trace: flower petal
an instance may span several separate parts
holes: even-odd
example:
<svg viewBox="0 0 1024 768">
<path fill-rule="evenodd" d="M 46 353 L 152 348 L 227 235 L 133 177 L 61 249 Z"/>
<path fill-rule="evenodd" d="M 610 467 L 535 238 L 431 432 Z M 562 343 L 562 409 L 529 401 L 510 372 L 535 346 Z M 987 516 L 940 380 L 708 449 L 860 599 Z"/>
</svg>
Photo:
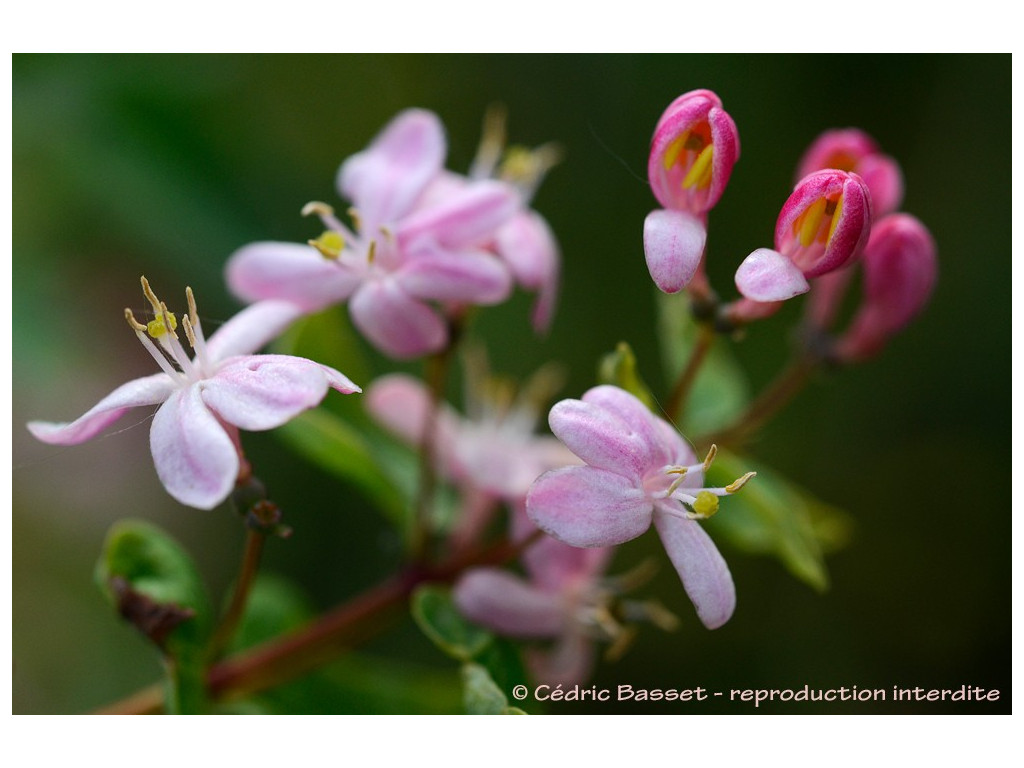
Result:
<svg viewBox="0 0 1024 768">
<path fill-rule="evenodd" d="M 309 313 L 344 300 L 353 292 L 363 278 L 358 272 L 339 262 L 327 260 L 314 247 L 295 243 L 271 242 L 258 242 L 242 247 L 231 255 L 226 266 L 226 279 L 232 292 L 245 301 L 251 302 L 267 299 L 282 299 L 297 304 Z"/>
<path fill-rule="evenodd" d="M 418 379 L 402 374 L 391 374 L 376 379 L 368 388 L 364 402 L 367 409 L 376 420 L 411 446 L 418 447 L 422 441 L 424 428 L 430 408 L 430 395 L 426 388 Z M 446 465 L 453 451 L 458 427 L 458 418 L 446 404 L 439 405 L 434 428 L 434 446 L 437 457 L 442 465 Z"/>
<path fill-rule="evenodd" d="M 576 547 L 604 547 L 623 543 L 639 536 L 650 526 L 653 506 L 640 487 L 621 475 L 587 466 L 557 469 L 544 474 L 534 483 L 527 497 L 527 513 L 538 527 L 561 541 Z"/>
<path fill-rule="evenodd" d="M 333 382 L 326 371 L 342 378 L 336 382 L 341 391 L 359 391 L 354 385 L 339 373 L 306 359 L 280 355 L 257 355 L 232 358 L 224 362 L 215 375 L 199 384 L 203 401 L 225 422 L 250 431 L 266 430 L 282 425 L 303 411 L 318 405 Z"/>
<path fill-rule="evenodd" d="M 560 684 L 567 687 L 583 683 L 588 679 L 595 663 L 595 648 L 594 641 L 586 636 L 581 628 L 574 627 L 560 637 L 550 649 L 527 648 L 525 656 L 528 668 L 536 680 L 554 686 Z"/>
<path fill-rule="evenodd" d="M 176 388 L 176 383 L 168 374 L 160 373 L 130 381 L 117 388 L 75 421 L 68 423 L 58 423 L 38 421 L 29 422 L 27 428 L 38 439 L 49 444 L 66 445 L 78 444 L 91 439 L 133 407 L 158 404 L 166 400 Z"/>
<path fill-rule="evenodd" d="M 678 292 L 690 282 L 700 265 L 706 241 L 706 227 L 698 217 L 683 211 L 654 210 L 645 218 L 643 239 L 646 261 L 652 278 L 660 290 L 670 294 Z"/>
<path fill-rule="evenodd" d="M 300 307 L 290 302 L 277 300 L 266 300 L 251 305 L 240 311 L 213 333 L 207 342 L 207 353 L 213 363 L 238 355 L 247 355 L 256 351 L 278 337 L 292 322 L 304 313 Z"/>
<path fill-rule="evenodd" d="M 394 275 L 396 282 L 411 296 L 423 299 L 485 305 L 499 303 L 508 297 L 512 289 L 511 273 L 497 257 L 481 251 L 454 253 L 430 245 L 417 249 Z"/>
<path fill-rule="evenodd" d="M 801 270 L 787 258 L 777 251 L 765 248 L 760 248 L 751 253 L 741 264 L 735 275 L 735 284 L 742 295 L 751 300 L 761 302 L 783 301 L 808 291 L 809 285 Z"/>
<path fill-rule="evenodd" d="M 537 299 L 532 312 L 532 325 L 537 332 L 544 332 L 549 328 L 554 312 L 560 274 L 560 257 L 558 245 L 546 221 L 534 211 L 524 211 L 517 214 L 499 229 L 496 235 L 495 246 L 499 255 L 509 266 L 517 283 L 527 290 L 538 291 Z"/>
<path fill-rule="evenodd" d="M 391 277 L 365 283 L 351 299 L 349 306 L 353 321 L 363 334 L 379 349 L 391 357 L 401 359 L 413 358 L 441 349 L 447 341 L 448 333 L 444 321 L 432 308 L 407 294 Z"/>
<path fill-rule="evenodd" d="M 485 180 L 473 182 L 452 192 L 436 204 L 417 210 L 404 219 L 398 231 L 399 242 L 404 248 L 423 240 L 430 240 L 442 246 L 453 248 L 476 245 L 492 240 L 497 229 L 512 217 L 520 205 L 520 198 L 514 189 L 508 185 L 497 181 Z"/>
<path fill-rule="evenodd" d="M 638 398 L 617 386 L 601 385 L 588 390 L 582 397 L 582 401 L 603 408 L 617 416 L 637 434 L 641 442 L 648 447 L 650 458 L 646 460 L 648 465 L 688 465 L 694 462 L 695 458 L 692 450 L 675 428 L 652 413 Z"/>
<path fill-rule="evenodd" d="M 659 455 L 647 421 L 629 422 L 618 414 L 599 403 L 568 399 L 555 404 L 549 414 L 549 424 L 553 432 L 572 452 L 589 465 L 631 478 L 637 482 L 657 463 L 655 457 Z"/>
<path fill-rule="evenodd" d="M 402 112 L 390 121 L 365 150 L 348 158 L 339 169 L 337 184 L 340 193 L 355 204 L 367 232 L 392 223 L 410 210 L 433 177 L 441 171 L 446 153 L 446 143 L 443 126 L 435 113 L 420 109 L 410 109 Z"/>
<path fill-rule="evenodd" d="M 531 586 L 522 579 L 508 572 L 493 568 L 477 568 L 469 571 L 459 580 L 454 589 L 454 599 L 460 611 L 469 619 L 502 634 L 518 637 L 551 637 L 559 635 L 567 622 L 562 596 L 557 593 L 545 592 Z"/>
<path fill-rule="evenodd" d="M 704 625 L 710 629 L 718 628 L 727 622 L 733 613 L 736 601 L 734 584 L 727 565 L 711 539 L 698 522 L 656 509 L 654 513 L 654 523 L 667 552 L 681 579 L 685 590 L 696 609 L 698 615 Z"/>
<path fill-rule="evenodd" d="M 199 386 L 193 385 L 173 393 L 154 416 L 150 437 L 151 449 L 158 476 L 170 495 L 183 504 L 202 509 L 212 509 L 225 499 L 235 484 L 239 468 L 239 460 L 236 447 L 224 428 L 202 401 Z"/>
</svg>

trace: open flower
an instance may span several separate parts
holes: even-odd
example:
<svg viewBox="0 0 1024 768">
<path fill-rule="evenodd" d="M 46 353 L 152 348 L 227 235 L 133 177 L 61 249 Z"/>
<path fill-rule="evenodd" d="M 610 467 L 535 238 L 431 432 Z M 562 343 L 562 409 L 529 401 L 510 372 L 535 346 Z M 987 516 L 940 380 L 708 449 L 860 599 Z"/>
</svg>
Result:
<svg viewBox="0 0 1024 768">
<path fill-rule="evenodd" d="M 649 213 L 644 224 L 644 251 L 650 274 L 659 289 L 667 293 L 677 293 L 695 277 L 701 264 L 707 235 L 706 222 L 707 214 L 720 199 L 740 152 L 738 132 L 732 118 L 723 108 L 720 98 L 710 90 L 699 89 L 680 95 L 664 112 L 656 126 L 649 155 L 648 176 L 653 193 L 663 208 Z"/>
<path fill-rule="evenodd" d="M 327 231 L 307 245 L 268 242 L 249 244 L 233 254 L 227 266 L 227 280 L 232 290 L 244 300 L 287 299 L 310 313 L 347 300 L 354 324 L 380 350 L 394 358 L 412 358 L 442 349 L 448 342 L 448 323 L 430 302 L 487 305 L 505 300 L 512 289 L 510 269 L 485 247 L 493 240 L 496 230 L 515 213 L 520 203 L 514 189 L 497 181 L 481 180 L 433 196 L 429 205 L 424 204 L 424 191 L 441 175 L 446 149 L 442 125 L 434 114 L 423 110 L 406 110 L 390 122 L 367 149 L 345 160 L 336 178 L 340 194 L 352 201 L 352 229 L 342 223 L 325 203 L 310 203 L 302 212 L 319 216 Z"/>
<path fill-rule="evenodd" d="M 587 465 L 557 469 L 540 476 L 527 495 L 527 513 L 540 529 L 575 547 L 600 547 L 617 545 L 642 535 L 653 523 L 702 622 L 709 628 L 718 628 L 731 617 L 735 604 L 735 590 L 727 565 L 699 522 L 718 511 L 718 497 L 736 492 L 753 476 L 751 472 L 724 488 L 703 488 L 704 474 L 714 456 L 714 449 L 703 462 L 698 462 L 690 446 L 670 424 L 652 414 L 637 398 L 621 389 L 608 385 L 592 388 L 579 400 L 562 400 L 552 408 L 548 419 L 553 433 Z"/>
<path fill-rule="evenodd" d="M 73 423 L 32 422 L 27 425 L 32 434 L 44 442 L 62 445 L 79 444 L 95 436 L 133 407 L 160 404 L 151 424 L 150 443 L 157 474 L 171 496 L 189 506 L 209 510 L 224 500 L 233 488 L 241 467 L 237 428 L 258 432 L 280 426 L 305 410 L 318 405 L 330 387 L 347 394 L 361 390 L 346 377 L 333 369 L 302 358 L 278 355 L 251 355 L 295 319 L 301 310 L 287 302 L 271 301 L 254 304 L 223 325 L 207 342 L 204 337 L 191 289 L 185 289 L 190 312 L 180 320 L 195 357 L 188 355 L 177 336 L 178 319 L 159 301 L 143 276 L 141 284 L 156 317 L 147 326 L 136 321 L 130 309 L 125 309 L 126 318 L 144 346 L 164 372 L 130 381 L 116 389 Z"/>
</svg>

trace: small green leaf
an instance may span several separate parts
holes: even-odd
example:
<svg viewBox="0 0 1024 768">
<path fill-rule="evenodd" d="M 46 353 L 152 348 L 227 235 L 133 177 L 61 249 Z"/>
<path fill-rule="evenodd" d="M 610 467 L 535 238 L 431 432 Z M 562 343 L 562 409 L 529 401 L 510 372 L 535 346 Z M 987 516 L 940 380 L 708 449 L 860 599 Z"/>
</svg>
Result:
<svg viewBox="0 0 1024 768">
<path fill-rule="evenodd" d="M 488 715 L 511 714 L 507 698 L 491 677 L 486 668 L 478 664 L 468 662 L 462 665 L 461 673 L 464 689 L 464 704 L 467 713 L 473 715 Z M 516 714 L 523 714 L 520 709 Z"/>
<path fill-rule="evenodd" d="M 706 356 L 687 399 L 682 429 L 686 435 L 706 434 L 730 424 L 743 412 L 749 399 L 749 388 L 742 370 L 723 338 L 716 338 Z M 700 328 L 690 312 L 688 303 L 682 294 L 670 295 L 658 292 L 658 323 L 663 365 L 671 384 L 675 383 L 696 344 Z"/>
<path fill-rule="evenodd" d="M 460 614 L 453 601 L 449 590 L 428 584 L 418 588 L 412 597 L 411 606 L 412 615 L 423 632 L 446 654 L 460 661 L 469 661 L 482 652 L 493 640 L 493 635 L 468 621 Z"/>
<path fill-rule="evenodd" d="M 776 472 L 748 459 L 720 450 L 708 474 L 709 482 L 714 485 L 726 485 L 747 472 L 756 471 L 757 475 L 738 492 L 724 499 L 720 511 L 706 523 L 714 533 L 730 540 L 736 546 L 747 551 L 776 556 L 793 575 L 821 592 L 828 588 L 828 577 L 824 554 L 844 545 L 850 534 L 849 519 L 837 509 L 817 499 Z"/>
<path fill-rule="evenodd" d="M 598 381 L 604 384 L 611 384 L 619 387 L 634 395 L 651 410 L 656 410 L 656 401 L 649 388 L 640 376 L 637 370 L 637 363 L 635 355 L 629 344 L 623 341 L 619 343 L 614 351 L 604 356 L 600 362 L 598 372 Z"/>
<path fill-rule="evenodd" d="M 198 712 L 204 708 L 204 653 L 211 627 L 212 613 L 204 585 L 192 560 L 176 541 L 156 526 L 142 521 L 126 520 L 115 524 L 108 534 L 95 573 L 97 584 L 122 616 L 130 621 L 163 652 L 169 683 L 167 706 L 169 712 Z"/>
</svg>

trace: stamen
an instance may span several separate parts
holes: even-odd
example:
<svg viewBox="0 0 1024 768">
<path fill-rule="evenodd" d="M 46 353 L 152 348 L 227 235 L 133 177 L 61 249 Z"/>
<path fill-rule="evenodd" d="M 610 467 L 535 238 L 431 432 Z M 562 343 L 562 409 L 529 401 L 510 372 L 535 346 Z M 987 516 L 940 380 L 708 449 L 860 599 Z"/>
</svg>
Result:
<svg viewBox="0 0 1024 768">
<path fill-rule="evenodd" d="M 507 111 L 502 104 L 492 104 L 485 112 L 481 140 L 469 174 L 474 179 L 490 178 L 494 172 L 506 143 L 506 127 Z"/>
<path fill-rule="evenodd" d="M 125 308 L 124 312 L 126 320 L 131 328 L 138 333 L 145 333 L 147 330 L 147 326 L 140 323 L 135 320 L 132 310 L 129 308 Z"/>
<path fill-rule="evenodd" d="M 730 484 L 725 487 L 725 491 L 730 494 L 733 494 L 737 492 L 746 485 L 749 480 L 756 476 L 757 473 L 752 471 L 747 473 Z"/>
<path fill-rule="evenodd" d="M 131 328 L 134 330 L 139 340 L 165 373 L 174 378 L 178 378 L 181 374 L 176 370 L 172 366 L 165 356 L 153 343 L 147 335 L 147 326 L 136 321 L 130 308 L 125 308 L 124 312 L 126 320 Z"/>
<path fill-rule="evenodd" d="M 161 311 L 161 304 L 152 289 L 148 281 L 145 276 L 141 276 L 141 283 L 144 294 L 151 304 L 154 313 L 159 315 Z"/>
<path fill-rule="evenodd" d="M 830 242 L 834 233 L 841 216 L 836 214 L 837 211 L 841 212 L 843 200 L 843 196 L 842 193 L 836 201 L 830 201 L 828 206 L 826 206 L 826 213 L 831 214 L 832 216 L 832 220 L 828 232 L 826 243 Z"/>
<path fill-rule="evenodd" d="M 672 142 L 666 150 L 663 160 L 664 170 L 669 171 L 677 160 L 689 134 L 685 133 Z"/>
<path fill-rule="evenodd" d="M 300 213 L 304 217 L 311 215 L 324 216 L 334 216 L 334 210 L 332 206 L 320 201 L 311 201 L 304 205 Z"/>
<path fill-rule="evenodd" d="M 703 189 L 711 185 L 712 173 L 712 165 L 714 145 L 709 143 L 698 155 L 696 159 L 681 183 L 684 189 L 695 187 L 699 189 Z"/>
<path fill-rule="evenodd" d="M 719 510 L 719 503 L 718 496 L 706 490 L 702 490 L 697 495 L 692 505 L 695 514 L 701 519 L 706 519 L 714 515 Z"/>
<path fill-rule="evenodd" d="M 196 347 L 196 337 L 190 320 L 188 316 L 184 316 L 182 319 L 183 328 L 190 345 L 194 350 Z"/>
<path fill-rule="evenodd" d="M 308 240 L 307 243 L 314 248 L 326 259 L 332 261 L 336 261 L 340 257 L 345 246 L 345 241 L 341 234 L 332 230 L 327 230 L 321 234 L 320 238 Z"/>
<path fill-rule="evenodd" d="M 189 336 L 189 341 L 196 354 L 196 360 L 201 370 L 209 371 L 209 359 L 206 351 L 205 340 L 197 310 L 193 292 L 190 287 L 186 287 L 186 296 L 189 309 L 189 318 L 183 318 L 183 323 Z"/>
<path fill-rule="evenodd" d="M 376 256 L 376 240 L 371 240 L 368 246 L 367 256 L 367 260 L 368 264 L 373 264 Z"/>
<path fill-rule="evenodd" d="M 815 241 L 821 222 L 825 214 L 826 201 L 823 197 L 816 201 L 802 214 L 795 224 L 798 230 L 797 234 L 801 245 L 807 247 Z"/>
<path fill-rule="evenodd" d="M 350 217 L 356 230 L 362 230 L 362 220 L 360 215 L 357 209 L 351 206 L 347 211 L 348 216 Z"/>
<path fill-rule="evenodd" d="M 718 452 L 717 445 L 712 444 L 702 464 L 703 470 L 706 473 L 711 466 Z"/>
</svg>

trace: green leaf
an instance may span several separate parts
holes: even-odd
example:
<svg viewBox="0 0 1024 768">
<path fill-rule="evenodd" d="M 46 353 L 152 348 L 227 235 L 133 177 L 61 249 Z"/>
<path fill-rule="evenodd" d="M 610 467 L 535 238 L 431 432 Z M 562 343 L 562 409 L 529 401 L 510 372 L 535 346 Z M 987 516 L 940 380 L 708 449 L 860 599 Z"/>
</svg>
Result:
<svg viewBox="0 0 1024 768">
<path fill-rule="evenodd" d="M 485 667 L 468 661 L 462 667 L 461 672 L 465 710 L 470 715 L 525 714 L 521 709 L 509 706 L 507 697 L 494 681 Z"/>
<path fill-rule="evenodd" d="M 372 378 L 372 371 L 358 337 L 352 326 L 345 308 L 336 306 L 298 320 L 288 330 L 275 344 L 274 348 L 280 353 L 303 357 L 339 370 L 360 386 L 365 387 Z"/>
<path fill-rule="evenodd" d="M 737 493 L 722 500 L 721 510 L 706 523 L 715 535 L 727 538 L 736 546 L 747 551 L 776 556 L 793 575 L 820 591 L 828 589 L 828 577 L 824 554 L 844 545 L 849 538 L 851 525 L 847 516 L 762 464 L 720 450 L 708 474 L 709 484 L 726 485 L 747 472 L 755 470 L 758 474 Z"/>
<path fill-rule="evenodd" d="M 380 459 L 378 449 L 359 432 L 338 416 L 321 408 L 308 411 L 278 429 L 277 433 L 301 454 L 321 468 L 357 488 L 402 532 L 407 532 L 411 524 L 411 506 L 393 474 L 382 468 L 389 465 Z"/>
<path fill-rule="evenodd" d="M 635 355 L 629 344 L 623 341 L 619 343 L 614 351 L 604 356 L 600 362 L 598 372 L 599 383 L 615 385 L 629 392 L 639 399 L 648 409 L 656 410 L 656 401 L 649 388 L 640 376 L 637 370 L 637 363 Z"/>
<path fill-rule="evenodd" d="M 749 399 L 749 388 L 742 369 L 723 338 L 716 338 L 706 356 L 687 399 L 684 420 L 680 426 L 687 435 L 706 434 L 732 423 L 744 410 Z M 659 292 L 657 296 L 659 337 L 663 364 L 671 386 L 682 372 L 697 341 L 700 327 L 691 314 L 688 302 L 683 294 L 670 295 Z"/>
<path fill-rule="evenodd" d="M 156 526 L 143 521 L 125 520 L 114 525 L 108 534 L 94 575 L 99 587 L 123 617 L 129 620 L 163 652 L 169 685 L 167 707 L 169 712 L 197 712 L 203 709 L 205 700 L 204 663 L 205 646 L 211 630 L 212 613 L 208 597 L 194 562 L 176 541 Z"/>
<path fill-rule="evenodd" d="M 482 652 L 493 640 L 493 636 L 488 632 L 466 620 L 459 612 L 454 603 L 448 589 L 427 584 L 420 587 L 412 594 L 411 611 L 416 622 L 424 633 L 446 654 L 460 661 L 469 661 Z"/>
</svg>

